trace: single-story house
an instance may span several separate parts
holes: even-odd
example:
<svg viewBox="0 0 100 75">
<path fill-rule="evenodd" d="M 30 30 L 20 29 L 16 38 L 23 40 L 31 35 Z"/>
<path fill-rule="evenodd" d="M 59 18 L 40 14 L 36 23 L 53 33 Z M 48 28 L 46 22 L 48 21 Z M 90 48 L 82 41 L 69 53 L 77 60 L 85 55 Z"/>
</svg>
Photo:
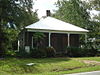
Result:
<svg viewBox="0 0 100 75">
<path fill-rule="evenodd" d="M 56 51 L 57 52 L 59 52 L 64 51 L 65 47 L 70 46 L 74 46 L 78 47 L 79 45 L 79 35 L 81 34 L 85 34 L 89 31 L 88 30 L 81 28 L 77 26 L 73 25 L 69 23 L 64 22 L 55 18 L 48 16 L 48 17 L 41 19 L 37 22 L 28 26 L 25 27 L 22 31 L 19 36 L 18 45 L 18 49 L 20 48 L 24 48 L 28 53 L 30 50 L 30 49 L 35 47 L 34 36 L 33 37 L 34 33 L 39 32 L 45 33 L 44 34 L 45 36 L 43 40 L 42 38 L 42 42 L 41 46 L 44 47 L 52 46 Z"/>
</svg>

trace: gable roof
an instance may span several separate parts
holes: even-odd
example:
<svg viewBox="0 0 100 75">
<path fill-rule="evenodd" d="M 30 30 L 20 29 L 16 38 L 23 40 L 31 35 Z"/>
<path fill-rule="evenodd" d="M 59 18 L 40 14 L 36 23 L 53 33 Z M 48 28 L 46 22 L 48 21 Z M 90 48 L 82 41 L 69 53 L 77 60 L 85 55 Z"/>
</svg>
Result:
<svg viewBox="0 0 100 75">
<path fill-rule="evenodd" d="M 82 33 L 86 32 L 84 33 L 88 32 L 88 30 L 81 28 L 77 26 L 73 25 L 69 23 L 67 23 L 52 17 L 48 17 L 44 19 L 42 19 L 39 21 L 35 23 L 25 27 L 27 29 L 35 30 L 39 30 L 43 31 L 41 30 L 50 31 L 55 31 L 58 32 L 56 31 L 63 32 L 84 32 Z"/>
</svg>

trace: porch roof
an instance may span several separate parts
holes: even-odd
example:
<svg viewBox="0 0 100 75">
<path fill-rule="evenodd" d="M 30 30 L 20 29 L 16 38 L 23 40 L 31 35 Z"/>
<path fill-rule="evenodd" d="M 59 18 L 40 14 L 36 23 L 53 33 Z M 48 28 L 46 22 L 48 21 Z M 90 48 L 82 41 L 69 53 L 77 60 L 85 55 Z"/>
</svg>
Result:
<svg viewBox="0 0 100 75">
<path fill-rule="evenodd" d="M 57 32 L 72 32 L 73 33 L 74 32 L 79 33 L 83 33 L 90 32 L 88 30 L 81 28 L 77 26 L 73 25 L 69 23 L 67 23 L 52 17 L 49 17 L 42 19 L 39 21 L 35 23 L 25 27 L 26 29 L 33 30 L 38 30 L 42 32 L 43 31 L 48 32 L 52 31 Z"/>
</svg>

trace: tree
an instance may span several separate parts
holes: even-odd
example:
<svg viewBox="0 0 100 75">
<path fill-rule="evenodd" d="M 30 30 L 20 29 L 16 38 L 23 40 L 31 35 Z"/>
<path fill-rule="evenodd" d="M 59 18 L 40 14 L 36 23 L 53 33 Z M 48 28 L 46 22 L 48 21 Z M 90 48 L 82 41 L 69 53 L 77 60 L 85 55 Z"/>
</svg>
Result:
<svg viewBox="0 0 100 75">
<path fill-rule="evenodd" d="M 100 43 L 99 45 L 100 41 L 100 1 L 98 0 L 91 0 L 87 3 L 85 3 L 89 6 L 87 8 L 90 10 L 95 10 L 99 12 L 96 16 L 95 14 L 94 17 L 92 19 L 92 23 L 91 30 L 92 34 L 90 34 L 90 37 L 95 38 L 94 42 L 92 42 L 96 44 L 94 46 L 100 50 Z"/>
<path fill-rule="evenodd" d="M 94 38 L 98 37 L 98 33 L 100 37 L 100 23 L 93 20 L 91 20 L 91 18 L 89 10 L 94 8 L 98 9 L 99 5 L 100 5 L 100 1 L 95 0 L 91 0 L 91 1 L 95 1 L 96 2 L 92 2 L 86 3 L 85 1 L 77 0 L 61 0 L 63 1 L 58 0 L 57 5 L 59 9 L 54 15 L 54 17 L 55 17 L 69 23 L 79 26 L 88 30 L 89 30 L 88 37 L 88 39 L 93 38 Z M 91 46 L 90 44 L 91 48 L 97 46 L 95 45 L 99 46 L 98 45 L 96 42 L 92 42 L 92 39 L 91 42 Z M 91 5 L 91 3 L 96 3 L 93 5 Z M 82 38 L 81 36 L 80 40 Z M 90 42 L 90 40 L 87 41 Z M 83 44 L 86 45 L 88 44 Z"/>
<path fill-rule="evenodd" d="M 36 32 L 33 36 L 34 37 L 34 41 L 36 45 L 37 50 L 39 47 L 41 47 L 42 40 L 43 40 L 45 36 L 44 33 L 40 32 Z"/>
<path fill-rule="evenodd" d="M 79 26 L 85 28 L 87 28 L 88 25 L 86 24 L 89 24 L 89 19 L 90 17 L 87 11 L 85 10 L 87 10 L 84 3 L 82 1 L 78 0 L 72 0 L 66 1 L 68 0 L 61 0 L 63 1 L 59 1 L 58 0 L 57 5 L 59 8 L 60 9 L 56 12 L 55 17 L 69 23 Z"/>
<path fill-rule="evenodd" d="M 36 12 L 32 12 L 32 10 L 33 0 L 0 0 L 0 52 L 1 50 L 0 54 L 1 53 L 0 55 L 4 55 L 2 53 L 4 53 L 5 49 L 5 45 L 7 41 L 5 40 L 10 37 L 8 36 L 9 37 L 6 36 L 7 32 L 4 31 L 7 29 L 7 23 L 9 23 L 11 25 L 15 24 L 19 30 L 20 29 L 23 28 L 25 26 L 35 22 L 38 20 Z"/>
</svg>

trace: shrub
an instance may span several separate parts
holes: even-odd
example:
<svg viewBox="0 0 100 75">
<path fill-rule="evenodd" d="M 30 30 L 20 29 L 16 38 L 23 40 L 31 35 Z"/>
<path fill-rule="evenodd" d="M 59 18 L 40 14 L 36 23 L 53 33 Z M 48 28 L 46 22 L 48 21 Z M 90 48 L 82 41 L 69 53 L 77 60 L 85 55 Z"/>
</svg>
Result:
<svg viewBox="0 0 100 75">
<path fill-rule="evenodd" d="M 56 53 L 55 49 L 52 47 L 48 47 L 46 48 L 35 48 L 31 50 L 31 55 L 30 53 L 31 57 L 39 58 L 48 57 L 55 57 Z"/>
<path fill-rule="evenodd" d="M 72 47 L 67 47 L 67 55 L 73 57 L 80 57 L 91 56 L 95 56 L 97 54 L 97 50 L 92 48 L 93 49 L 89 49 L 85 47 L 84 48 Z"/>
<path fill-rule="evenodd" d="M 20 57 L 25 58 L 30 57 L 30 53 L 27 53 L 24 48 L 22 48 L 19 50 L 20 51 L 16 53 L 17 57 Z"/>
<path fill-rule="evenodd" d="M 46 57 L 46 55 L 45 48 L 33 48 L 35 49 L 31 49 L 30 57 L 31 56 L 32 57 L 39 58 Z"/>
<path fill-rule="evenodd" d="M 56 53 L 56 50 L 52 47 L 47 47 L 46 50 L 47 57 L 55 57 Z"/>
<path fill-rule="evenodd" d="M 67 55 L 72 57 L 76 57 L 83 56 L 81 55 L 82 51 L 80 48 L 76 47 L 67 47 L 66 51 L 67 49 Z"/>
<path fill-rule="evenodd" d="M 16 54 L 17 53 L 13 50 L 7 50 L 6 52 L 6 56 L 15 56 Z"/>
<path fill-rule="evenodd" d="M 91 48 L 93 49 L 89 49 L 85 48 L 84 49 L 85 56 L 96 56 L 98 52 L 97 49 Z"/>
</svg>

